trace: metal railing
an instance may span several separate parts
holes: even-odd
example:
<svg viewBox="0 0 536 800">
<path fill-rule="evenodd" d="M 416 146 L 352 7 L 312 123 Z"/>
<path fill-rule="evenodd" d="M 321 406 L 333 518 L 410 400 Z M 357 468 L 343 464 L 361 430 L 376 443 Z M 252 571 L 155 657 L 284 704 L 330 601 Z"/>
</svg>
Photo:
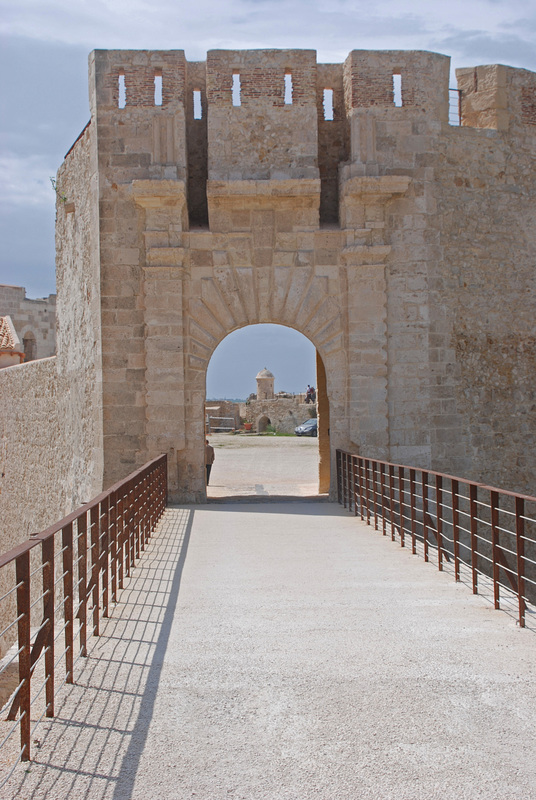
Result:
<svg viewBox="0 0 536 800">
<path fill-rule="evenodd" d="M 117 602 L 118 593 L 140 556 L 165 508 L 167 499 L 167 455 L 161 455 L 47 529 L 0 556 L 0 578 L 4 587 L 0 603 L 0 642 L 5 650 L 14 639 L 15 643 L 3 661 L 0 676 L 10 670 L 17 674 L 18 684 L 2 707 L 12 724 L 0 743 L 0 749 L 20 730 L 20 760 L 30 760 L 30 744 L 36 726 L 44 716 L 53 718 L 55 697 L 65 683 L 73 683 L 74 666 L 78 658 L 86 656 L 88 636 L 99 636 L 100 617 L 109 617 L 111 603 Z"/>
<path fill-rule="evenodd" d="M 461 565 L 468 566 L 473 593 L 478 594 L 480 577 L 486 576 L 492 580 L 494 606 L 499 610 L 502 597 L 515 597 L 519 625 L 524 628 L 527 603 L 536 601 L 536 498 L 502 490 L 441 473 L 366 458 L 337 449 L 337 470 L 338 502 L 378 530 L 381 525 L 383 535 L 390 535 L 392 540 L 398 539 L 403 548 L 409 539 L 413 554 L 417 553 L 418 544 L 425 561 L 429 561 L 431 552 L 435 552 L 439 571 L 447 563 L 452 564 L 455 580 L 459 582 Z"/>
<path fill-rule="evenodd" d="M 453 126 L 460 126 L 462 118 L 462 91 L 454 88 L 449 88 L 449 124 Z"/>
</svg>

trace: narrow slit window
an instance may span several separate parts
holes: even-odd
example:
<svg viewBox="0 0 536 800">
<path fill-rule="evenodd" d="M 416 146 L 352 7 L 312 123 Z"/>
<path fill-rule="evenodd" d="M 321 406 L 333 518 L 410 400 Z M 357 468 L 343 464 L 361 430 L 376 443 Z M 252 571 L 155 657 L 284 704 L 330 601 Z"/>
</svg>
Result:
<svg viewBox="0 0 536 800">
<path fill-rule="evenodd" d="M 202 119 L 202 113 L 201 90 L 193 90 L 193 115 L 194 119 L 198 120 Z"/>
<path fill-rule="evenodd" d="M 402 107 L 402 85 L 401 74 L 393 74 L 393 102 L 396 107 Z"/>
<path fill-rule="evenodd" d="M 232 94 L 232 105 L 236 107 L 241 106 L 241 90 L 240 73 L 233 73 Z"/>
<path fill-rule="evenodd" d="M 125 77 L 124 73 L 120 73 L 118 77 L 118 106 L 121 110 L 126 107 L 126 90 Z"/>
<path fill-rule="evenodd" d="M 155 72 L 154 83 L 154 102 L 155 106 L 162 106 L 162 75 L 161 71 Z"/>
<path fill-rule="evenodd" d="M 333 90 L 326 88 L 323 92 L 323 99 L 324 121 L 333 121 L 334 117 L 333 102 Z"/>
<path fill-rule="evenodd" d="M 288 105 L 293 104 L 293 94 L 292 73 L 286 73 L 284 77 L 284 89 L 285 87 L 284 96 L 284 103 Z"/>
</svg>

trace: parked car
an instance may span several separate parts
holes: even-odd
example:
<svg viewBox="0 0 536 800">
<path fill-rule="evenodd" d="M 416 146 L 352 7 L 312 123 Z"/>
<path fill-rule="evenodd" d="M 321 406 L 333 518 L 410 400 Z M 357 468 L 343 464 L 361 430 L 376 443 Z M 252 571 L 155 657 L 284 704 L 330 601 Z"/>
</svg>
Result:
<svg viewBox="0 0 536 800">
<path fill-rule="evenodd" d="M 317 422 L 316 418 L 309 419 L 299 426 L 295 428 L 295 435 L 300 436 L 308 436 L 317 437 L 318 433 Z"/>
</svg>

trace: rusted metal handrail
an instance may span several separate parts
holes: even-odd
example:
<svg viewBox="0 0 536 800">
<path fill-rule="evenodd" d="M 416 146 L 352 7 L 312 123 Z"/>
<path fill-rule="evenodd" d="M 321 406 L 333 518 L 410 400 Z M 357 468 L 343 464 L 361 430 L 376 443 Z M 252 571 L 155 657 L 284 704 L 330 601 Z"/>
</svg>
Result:
<svg viewBox="0 0 536 800">
<path fill-rule="evenodd" d="M 109 616 L 111 603 L 117 602 L 118 592 L 140 556 L 165 509 L 167 498 L 167 455 L 161 455 L 56 523 L 0 556 L 0 570 L 14 571 L 14 584 L 0 600 L 16 596 L 11 613 L 0 613 L 6 623 L 0 635 L 8 645 L 15 639 L 18 656 L 18 686 L 3 708 L 9 707 L 8 719 L 19 722 L 22 761 L 30 760 L 31 714 L 34 692 L 33 681 L 38 663 L 42 661 L 44 672 L 45 707 L 42 716 L 54 717 L 54 701 L 60 663 L 65 662 L 63 683 L 73 683 L 75 660 L 86 655 L 89 635 L 99 635 L 99 618 Z M 63 628 L 64 654 L 57 659 L 54 652 Z M 42 602 L 42 619 L 32 619 L 32 607 L 34 615 Z M 32 637 L 31 625 L 37 621 L 39 625 Z"/>
<path fill-rule="evenodd" d="M 391 540 L 398 538 L 402 547 L 411 538 L 412 553 L 416 553 L 418 544 L 422 546 L 424 560 L 429 561 L 430 550 L 436 550 L 438 570 L 443 570 L 445 562 L 452 562 L 455 580 L 461 580 L 461 566 L 466 565 L 470 569 L 473 594 L 479 594 L 479 577 L 486 576 L 493 581 L 494 608 L 500 609 L 502 598 L 508 593 L 516 598 L 519 626 L 525 627 L 527 604 L 536 602 L 536 497 L 499 489 L 446 474 L 362 457 L 342 450 L 336 451 L 338 502 L 370 525 L 373 518 L 376 530 L 381 518 L 383 536 L 390 528 Z"/>
</svg>

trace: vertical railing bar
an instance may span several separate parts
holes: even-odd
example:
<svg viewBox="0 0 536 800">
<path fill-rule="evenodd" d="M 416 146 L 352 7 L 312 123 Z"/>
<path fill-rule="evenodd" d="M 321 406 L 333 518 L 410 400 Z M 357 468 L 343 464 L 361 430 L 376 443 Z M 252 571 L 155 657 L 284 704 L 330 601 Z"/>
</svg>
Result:
<svg viewBox="0 0 536 800">
<path fill-rule="evenodd" d="M 451 494 L 452 516 L 453 543 L 454 547 L 455 580 L 459 582 L 460 578 L 459 540 L 459 481 L 453 478 L 451 481 Z"/>
<path fill-rule="evenodd" d="M 31 659 L 30 648 L 30 552 L 28 550 L 17 557 L 16 562 L 17 601 L 18 631 L 19 665 L 19 682 L 20 686 L 19 693 L 20 725 L 21 761 L 30 761 L 30 746 L 31 725 L 30 714 L 31 703 L 30 670 Z"/>
<path fill-rule="evenodd" d="M 372 495 L 373 501 L 374 523 L 374 530 L 378 530 L 378 516 L 377 509 L 378 505 L 377 496 L 377 463 L 375 460 L 371 460 L 372 484 Z"/>
<path fill-rule="evenodd" d="M 386 535 L 386 521 L 385 506 L 386 508 L 385 499 L 385 464 L 382 462 L 380 462 L 380 481 L 381 503 L 382 530 L 383 537 Z"/>
<path fill-rule="evenodd" d="M 365 481 L 365 493 L 366 515 L 366 521 L 369 526 L 370 524 L 370 510 L 369 487 L 369 463 L 370 463 L 368 459 L 364 459 Z"/>
<path fill-rule="evenodd" d="M 492 555 L 493 585 L 494 589 L 494 604 L 496 609 L 500 609 L 499 569 L 497 553 L 498 545 L 498 535 L 499 513 L 498 509 L 499 503 L 498 491 L 490 490 L 491 521 Z"/>
<path fill-rule="evenodd" d="M 525 613 L 526 607 L 524 599 L 525 591 L 524 556 L 524 501 L 522 497 L 517 496 L 515 500 L 516 530 L 516 554 L 517 572 L 518 594 L 519 618 L 519 623 L 520 627 L 525 627 Z"/>
<path fill-rule="evenodd" d="M 87 654 L 87 553 L 87 512 L 85 512 L 79 517 L 77 526 L 78 538 L 78 587 L 79 605 L 78 616 L 80 623 L 80 654 L 85 657 Z"/>
<path fill-rule="evenodd" d="M 337 450 L 336 453 L 337 478 L 337 486 L 338 502 L 340 506 L 342 503 L 341 490 L 341 486 L 342 466 L 341 464 L 342 460 L 342 455 L 340 450 Z"/>
<path fill-rule="evenodd" d="M 438 571 L 443 571 L 443 554 L 442 531 L 442 516 L 443 512 L 442 489 L 443 484 L 441 475 L 436 474 L 435 479 L 436 518 L 437 539 L 438 553 Z"/>
<path fill-rule="evenodd" d="M 411 530 L 412 550 L 412 554 L 416 554 L 416 526 L 415 503 L 415 482 L 416 472 L 414 468 L 410 468 L 410 508 Z"/>
<path fill-rule="evenodd" d="M 73 591 L 74 587 L 73 570 L 74 566 L 73 555 L 73 524 L 71 522 L 62 529 L 63 569 L 64 576 L 63 581 L 63 589 L 64 595 L 63 599 L 65 626 L 64 630 L 65 644 L 65 657 L 66 683 L 72 684 L 74 679 L 73 675 L 74 657 L 73 653 L 74 645 L 74 604 Z"/>
<path fill-rule="evenodd" d="M 357 517 L 357 471 L 356 467 L 357 463 L 357 456 L 352 456 L 352 487 L 353 485 L 352 493 L 354 504 L 354 517 Z"/>
<path fill-rule="evenodd" d="M 133 486 L 134 517 L 135 543 L 136 560 L 139 561 L 141 552 L 140 541 L 141 537 L 140 530 L 141 508 L 140 501 L 139 483 L 137 480 Z"/>
<path fill-rule="evenodd" d="M 100 548 L 100 563 L 102 586 L 102 617 L 106 619 L 109 615 L 109 495 L 102 499 L 101 508 L 101 525 Z"/>
<path fill-rule="evenodd" d="M 54 687 L 55 683 L 54 666 L 54 571 L 54 536 L 52 535 L 42 540 L 41 549 L 43 584 L 43 620 L 46 626 L 44 665 L 45 671 L 45 683 L 46 717 L 54 717 Z"/>
<path fill-rule="evenodd" d="M 358 457 L 359 483 L 360 510 L 360 517 L 361 521 L 364 521 L 364 492 L 363 468 L 364 466 L 362 457 Z"/>
<path fill-rule="evenodd" d="M 117 603 L 117 527 L 117 492 L 115 491 L 110 494 L 109 501 L 109 506 L 110 554 L 111 578 L 111 599 L 113 603 Z"/>
<path fill-rule="evenodd" d="M 429 559 L 428 525 L 428 471 L 422 471 L 421 474 L 422 499 L 423 507 L 423 533 L 424 555 L 424 561 L 428 563 Z"/>
<path fill-rule="evenodd" d="M 477 545 L 477 511 L 478 489 L 476 484 L 471 483 L 469 486 L 470 512 L 470 529 L 471 551 L 472 590 L 474 594 L 478 594 Z"/>
<path fill-rule="evenodd" d="M 99 539 L 100 517 L 100 504 L 98 503 L 91 508 L 90 515 L 90 519 L 91 563 L 91 576 L 92 598 L 93 612 L 92 616 L 93 620 L 93 635 L 99 636 L 99 606 L 100 602 L 99 593 Z"/>
<path fill-rule="evenodd" d="M 400 466 L 398 468 L 399 499 L 399 509 L 400 531 L 400 542 L 402 548 L 405 544 L 404 515 L 404 487 L 403 483 L 404 477 L 404 467 Z"/>
<path fill-rule="evenodd" d="M 348 505 L 348 490 L 347 492 L 348 486 L 348 453 L 344 452 L 343 471 L 343 489 L 344 507 L 346 508 Z"/>
<path fill-rule="evenodd" d="M 394 465 L 389 464 L 389 487 L 390 509 L 391 535 L 392 542 L 395 540 L 395 525 L 394 502 Z"/>
</svg>

